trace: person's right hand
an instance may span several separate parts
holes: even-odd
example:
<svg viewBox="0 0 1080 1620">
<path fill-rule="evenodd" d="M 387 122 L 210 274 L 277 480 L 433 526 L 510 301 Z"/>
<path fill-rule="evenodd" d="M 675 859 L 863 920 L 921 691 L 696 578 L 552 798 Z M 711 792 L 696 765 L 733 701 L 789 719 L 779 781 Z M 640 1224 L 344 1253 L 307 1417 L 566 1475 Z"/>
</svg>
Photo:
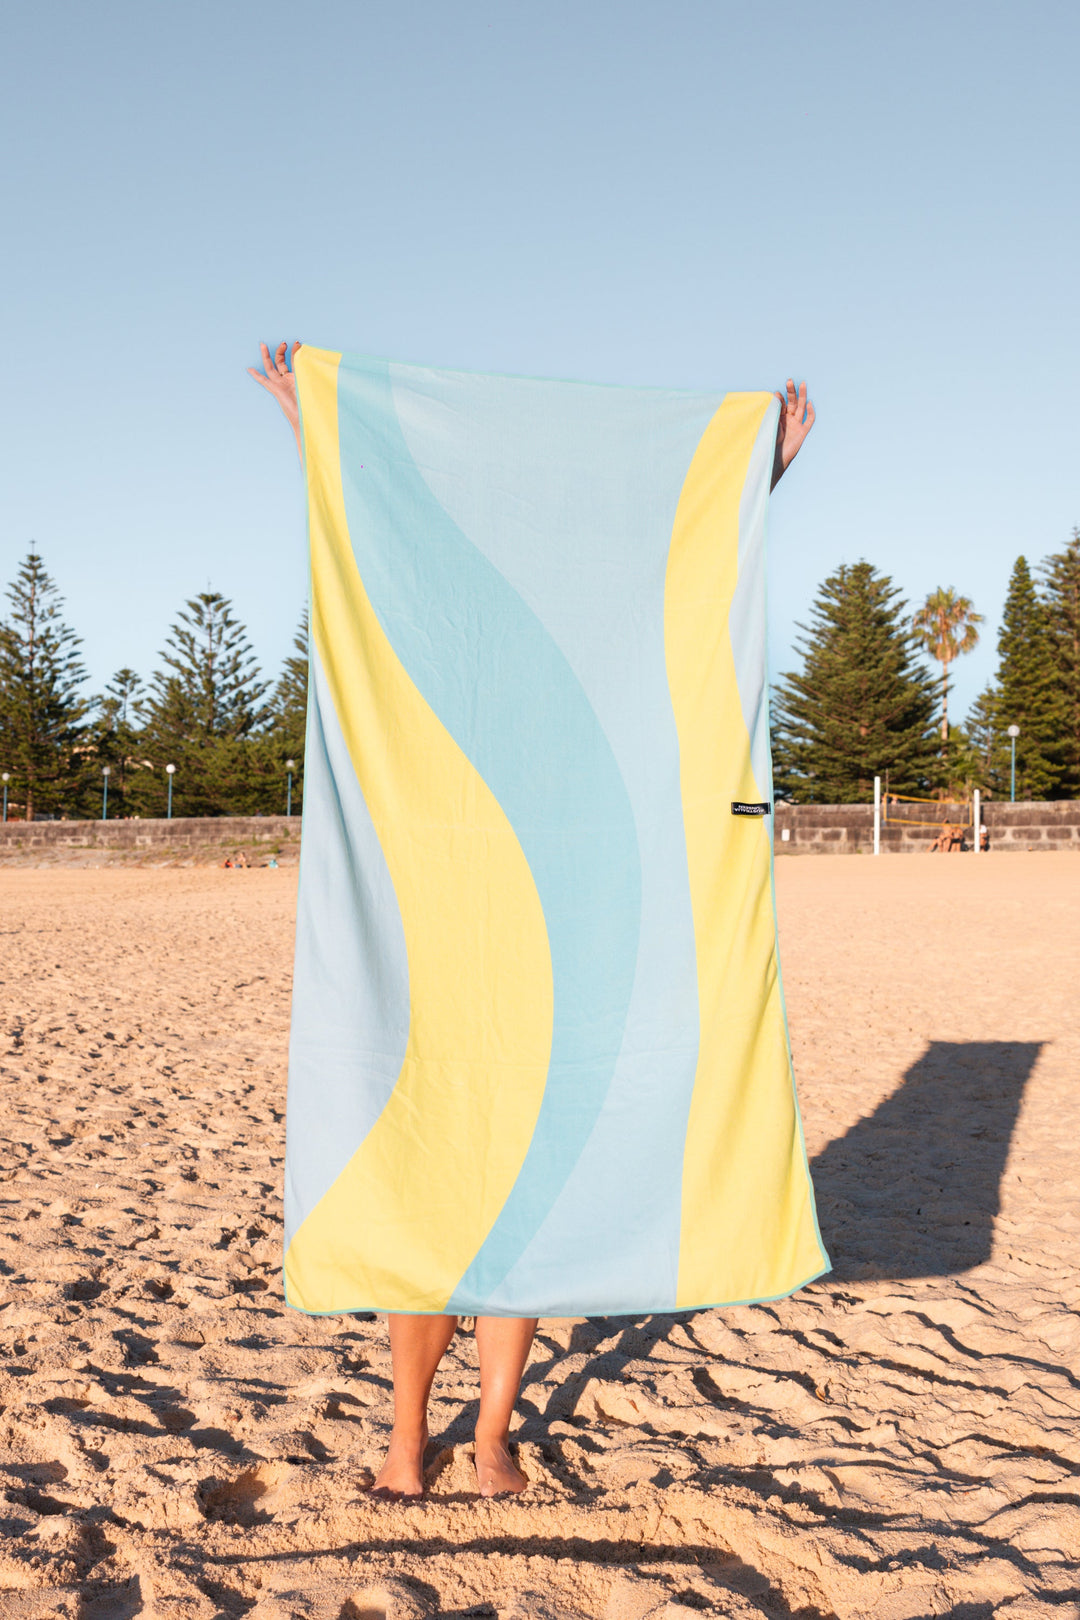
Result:
<svg viewBox="0 0 1080 1620">
<path fill-rule="evenodd" d="M 781 406 L 778 423 L 771 488 L 775 486 L 800 449 L 816 418 L 813 403 L 808 399 L 806 383 L 801 383 L 797 390 L 793 378 L 787 380 L 786 395 L 777 389 L 776 394 Z"/>
<path fill-rule="evenodd" d="M 247 368 L 250 375 L 275 398 L 292 426 L 299 451 L 300 447 L 299 414 L 295 377 L 289 363 L 301 345 L 298 340 L 292 346 L 291 352 L 286 342 L 280 343 L 272 356 L 266 343 L 260 343 L 264 374 L 253 368 Z"/>
</svg>

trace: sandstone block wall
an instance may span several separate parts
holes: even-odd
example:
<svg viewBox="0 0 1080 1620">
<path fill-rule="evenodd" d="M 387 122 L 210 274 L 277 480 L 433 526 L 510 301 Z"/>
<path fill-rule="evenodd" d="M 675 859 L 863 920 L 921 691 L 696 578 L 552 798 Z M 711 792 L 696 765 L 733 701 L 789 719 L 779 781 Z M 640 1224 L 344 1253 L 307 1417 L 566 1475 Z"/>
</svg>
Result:
<svg viewBox="0 0 1080 1620">
<path fill-rule="evenodd" d="M 777 854 L 838 853 L 871 853 L 873 846 L 873 805 L 792 805 L 778 802 L 775 807 L 775 848 Z M 981 816 L 989 830 L 991 852 L 1063 849 L 1080 850 L 1080 801 L 983 802 Z M 889 820 L 883 818 L 881 838 L 882 853 L 925 853 L 938 835 L 942 821 L 960 822 L 971 815 L 967 807 L 943 804 L 939 811 L 930 805 L 889 807 Z"/>
<path fill-rule="evenodd" d="M 214 865 L 241 848 L 256 865 L 274 854 L 281 865 L 295 865 L 300 855 L 300 817 L 174 818 L 170 820 L 21 822 L 0 823 L 0 865 Z M 873 845 L 873 806 L 775 804 L 775 848 L 778 855 L 826 853 L 871 853 Z M 991 851 L 1069 849 L 1080 851 L 1080 801 L 1025 802 L 1013 804 L 994 802 L 983 805 L 983 820 L 990 830 Z M 890 806 L 890 819 L 882 825 L 882 853 L 924 853 L 937 835 L 941 820 L 961 821 L 964 807 L 944 805 L 937 821 L 920 823 L 914 816 L 931 814 L 931 807 Z"/>
<path fill-rule="evenodd" d="M 10 821 L 0 824 L 0 865 L 198 865 L 215 864 L 241 848 L 256 865 L 274 855 L 282 865 L 297 863 L 300 838 L 300 817 L 269 816 L 265 817 L 224 817 L 94 821 Z"/>
</svg>

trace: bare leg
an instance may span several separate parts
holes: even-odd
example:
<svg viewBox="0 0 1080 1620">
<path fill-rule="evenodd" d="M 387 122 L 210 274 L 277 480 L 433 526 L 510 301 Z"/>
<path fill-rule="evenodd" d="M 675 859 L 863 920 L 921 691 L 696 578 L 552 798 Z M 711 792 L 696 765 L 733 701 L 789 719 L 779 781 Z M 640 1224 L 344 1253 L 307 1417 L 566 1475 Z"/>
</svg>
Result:
<svg viewBox="0 0 1080 1620">
<path fill-rule="evenodd" d="M 392 1314 L 389 1318 L 394 1390 L 394 1424 L 386 1459 L 372 1489 L 394 1495 L 419 1496 L 423 1490 L 423 1456 L 428 1437 L 427 1405 L 434 1374 L 457 1328 L 457 1316 L 440 1315 Z"/>
<path fill-rule="evenodd" d="M 475 1331 L 480 1363 L 481 1400 L 475 1438 L 476 1471 L 481 1495 L 490 1496 L 503 1492 L 520 1492 L 527 1482 L 512 1460 L 508 1447 L 509 1425 L 537 1325 L 537 1319 L 490 1317 L 477 1317 Z"/>
</svg>

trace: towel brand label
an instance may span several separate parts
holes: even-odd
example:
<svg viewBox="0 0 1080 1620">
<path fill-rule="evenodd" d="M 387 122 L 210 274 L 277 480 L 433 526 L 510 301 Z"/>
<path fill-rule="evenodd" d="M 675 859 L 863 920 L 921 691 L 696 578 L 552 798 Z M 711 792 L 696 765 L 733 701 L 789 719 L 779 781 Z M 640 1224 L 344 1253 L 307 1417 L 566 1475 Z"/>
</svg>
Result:
<svg viewBox="0 0 1080 1620">
<path fill-rule="evenodd" d="M 733 801 L 731 805 L 731 814 L 738 816 L 762 816 L 770 814 L 771 805 L 767 802 L 751 802 Z"/>
</svg>

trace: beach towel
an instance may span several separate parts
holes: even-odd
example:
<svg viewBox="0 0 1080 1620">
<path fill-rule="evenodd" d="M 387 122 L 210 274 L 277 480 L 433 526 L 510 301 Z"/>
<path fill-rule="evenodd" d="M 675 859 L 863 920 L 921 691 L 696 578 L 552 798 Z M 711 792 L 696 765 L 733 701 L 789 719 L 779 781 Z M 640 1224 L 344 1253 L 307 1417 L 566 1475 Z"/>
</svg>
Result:
<svg viewBox="0 0 1080 1620">
<path fill-rule="evenodd" d="M 669 391 L 484 375 L 395 364 L 304 347 L 296 355 L 311 546 L 309 706 L 287 1115 L 285 1280 L 288 1303 L 312 1313 L 367 1310 L 531 1316 L 639 1314 L 780 1297 L 827 1270 L 803 1145 L 779 978 L 772 876 L 771 782 L 765 661 L 764 530 L 779 407 L 772 394 Z"/>
</svg>

